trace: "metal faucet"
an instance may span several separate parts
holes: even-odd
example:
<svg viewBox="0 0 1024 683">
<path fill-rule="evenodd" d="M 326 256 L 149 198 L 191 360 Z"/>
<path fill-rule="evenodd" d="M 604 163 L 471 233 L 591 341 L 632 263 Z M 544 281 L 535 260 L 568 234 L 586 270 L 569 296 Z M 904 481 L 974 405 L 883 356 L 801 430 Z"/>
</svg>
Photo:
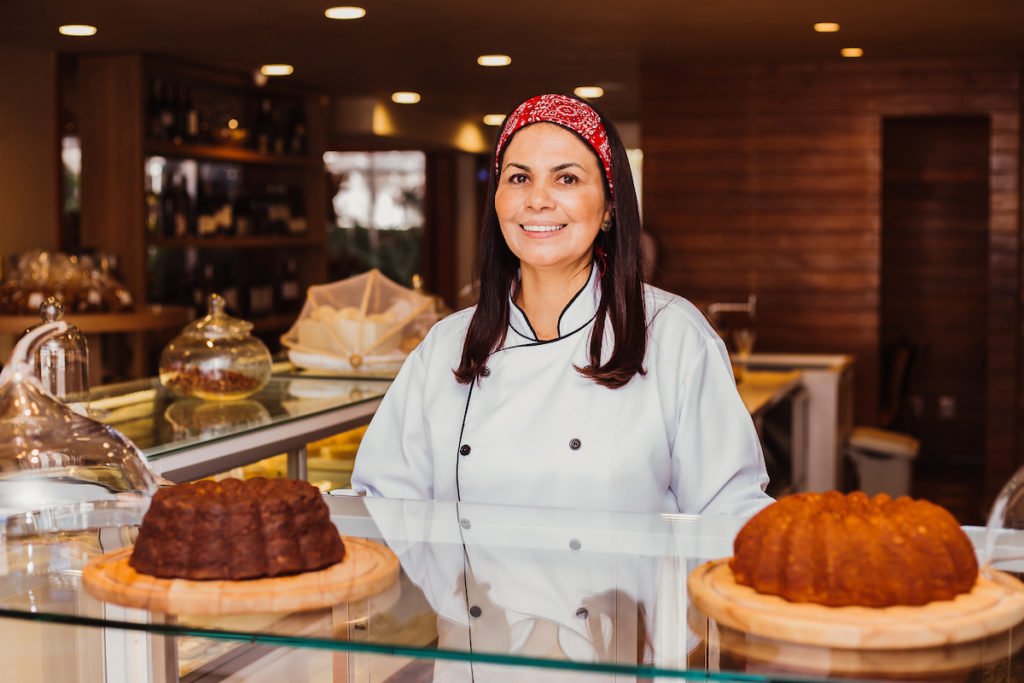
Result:
<svg viewBox="0 0 1024 683">
<path fill-rule="evenodd" d="M 713 303 L 707 306 L 707 316 L 717 323 L 717 318 L 720 313 L 731 312 L 748 314 L 752 319 L 755 317 L 757 296 L 751 293 L 745 303 Z"/>
</svg>

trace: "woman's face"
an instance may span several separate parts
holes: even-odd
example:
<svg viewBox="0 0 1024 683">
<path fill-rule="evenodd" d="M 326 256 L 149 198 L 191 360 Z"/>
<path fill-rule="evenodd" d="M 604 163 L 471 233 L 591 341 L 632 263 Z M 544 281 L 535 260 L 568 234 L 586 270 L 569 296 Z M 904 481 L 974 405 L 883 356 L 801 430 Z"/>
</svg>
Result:
<svg viewBox="0 0 1024 683">
<path fill-rule="evenodd" d="M 524 267 L 547 270 L 582 268 L 590 261 L 593 243 L 602 223 L 610 217 L 604 190 L 603 173 L 593 152 L 572 133 L 554 124 L 540 123 L 526 127 L 515 134 L 505 151 L 495 197 L 495 207 L 505 241 Z"/>
</svg>

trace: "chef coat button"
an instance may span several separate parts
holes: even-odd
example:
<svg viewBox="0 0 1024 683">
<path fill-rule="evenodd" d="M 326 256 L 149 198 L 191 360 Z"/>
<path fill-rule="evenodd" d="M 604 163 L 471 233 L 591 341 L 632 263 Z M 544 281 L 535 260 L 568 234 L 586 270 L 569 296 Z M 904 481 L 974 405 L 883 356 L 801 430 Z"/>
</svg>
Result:
<svg viewBox="0 0 1024 683">
<path fill-rule="evenodd" d="M 460 525 L 462 529 L 466 529 L 467 530 L 471 528 L 471 524 L 470 520 L 466 519 L 461 519 L 460 521 Z"/>
<path fill-rule="evenodd" d="M 571 539 L 569 543 L 570 550 L 577 551 L 581 549 L 581 542 L 577 539 Z"/>
<path fill-rule="evenodd" d="M 578 438 L 573 438 L 569 443 L 570 449 L 575 450 L 579 450 L 581 446 L 581 442 Z"/>
<path fill-rule="evenodd" d="M 459 451 L 460 455 L 464 456 L 469 455 L 471 451 L 471 447 L 467 444 L 465 444 L 460 447 Z"/>
<path fill-rule="evenodd" d="M 475 606 L 470 607 L 469 612 L 470 615 L 475 618 L 481 616 L 482 612 L 481 607 L 473 605 Z"/>
<path fill-rule="evenodd" d="M 587 619 L 589 615 L 589 611 L 584 607 L 580 607 L 575 613 L 576 617 L 580 619 Z"/>
<path fill-rule="evenodd" d="M 489 367 L 488 366 L 484 366 L 481 371 L 482 378 L 483 377 L 488 377 L 491 375 L 491 371 Z"/>
</svg>

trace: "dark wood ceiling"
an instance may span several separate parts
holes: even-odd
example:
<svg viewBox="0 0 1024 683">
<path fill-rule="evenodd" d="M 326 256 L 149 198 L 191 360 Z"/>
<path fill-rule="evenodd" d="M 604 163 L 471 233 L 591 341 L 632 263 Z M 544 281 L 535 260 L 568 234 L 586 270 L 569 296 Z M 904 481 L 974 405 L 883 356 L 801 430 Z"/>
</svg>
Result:
<svg viewBox="0 0 1024 683">
<path fill-rule="evenodd" d="M 541 91 L 567 91 L 580 84 L 599 84 L 607 90 L 601 106 L 618 119 L 636 118 L 638 66 L 652 63 L 684 66 L 695 63 L 748 61 L 839 60 L 840 47 L 863 47 L 866 59 L 975 56 L 1019 56 L 1024 48 L 1024 0 L 835 0 L 631 0 L 627 2 L 591 0 L 522 0 L 500 4 L 483 0 L 352 0 L 348 2 L 311 0 L 0 0 L 0 42 L 64 52 L 143 51 L 249 71 L 268 61 L 294 64 L 293 80 L 333 95 L 371 95 L 385 97 L 398 88 L 422 92 L 422 106 L 463 117 L 504 111 L 524 96 Z M 322 14 L 332 4 L 358 4 L 368 9 L 365 19 L 333 22 Z M 56 28 L 60 23 L 91 23 L 100 29 L 92 39 L 59 36 Z M 512 66 L 493 70 L 475 65 L 477 54 L 506 53 L 513 57 Z M 810 27 L 817 21 L 836 21 L 843 25 L 838 34 L 815 34 Z"/>
</svg>

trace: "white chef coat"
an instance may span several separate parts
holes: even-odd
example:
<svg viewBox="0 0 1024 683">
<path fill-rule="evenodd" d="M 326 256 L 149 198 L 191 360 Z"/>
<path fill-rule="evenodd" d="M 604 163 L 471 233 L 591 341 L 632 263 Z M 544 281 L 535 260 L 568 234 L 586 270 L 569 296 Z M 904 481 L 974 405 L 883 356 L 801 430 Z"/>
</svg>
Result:
<svg viewBox="0 0 1024 683">
<path fill-rule="evenodd" d="M 647 371 L 619 389 L 606 389 L 575 371 L 589 363 L 589 341 L 601 293 L 595 268 L 588 281 L 562 312 L 556 340 L 539 341 L 523 311 L 510 301 L 510 322 L 504 345 L 488 358 L 485 375 L 477 384 L 459 384 L 454 377 L 474 308 L 460 311 L 437 323 L 405 362 L 367 430 L 358 453 L 352 480 L 354 489 L 376 496 L 623 511 L 750 515 L 772 500 L 763 492 L 768 480 L 756 431 L 736 388 L 725 346 L 698 310 L 686 300 L 648 285 L 644 289 L 648 326 L 648 343 L 644 365 Z M 610 326 L 606 325 L 603 353 L 607 359 L 612 347 Z"/>
</svg>

